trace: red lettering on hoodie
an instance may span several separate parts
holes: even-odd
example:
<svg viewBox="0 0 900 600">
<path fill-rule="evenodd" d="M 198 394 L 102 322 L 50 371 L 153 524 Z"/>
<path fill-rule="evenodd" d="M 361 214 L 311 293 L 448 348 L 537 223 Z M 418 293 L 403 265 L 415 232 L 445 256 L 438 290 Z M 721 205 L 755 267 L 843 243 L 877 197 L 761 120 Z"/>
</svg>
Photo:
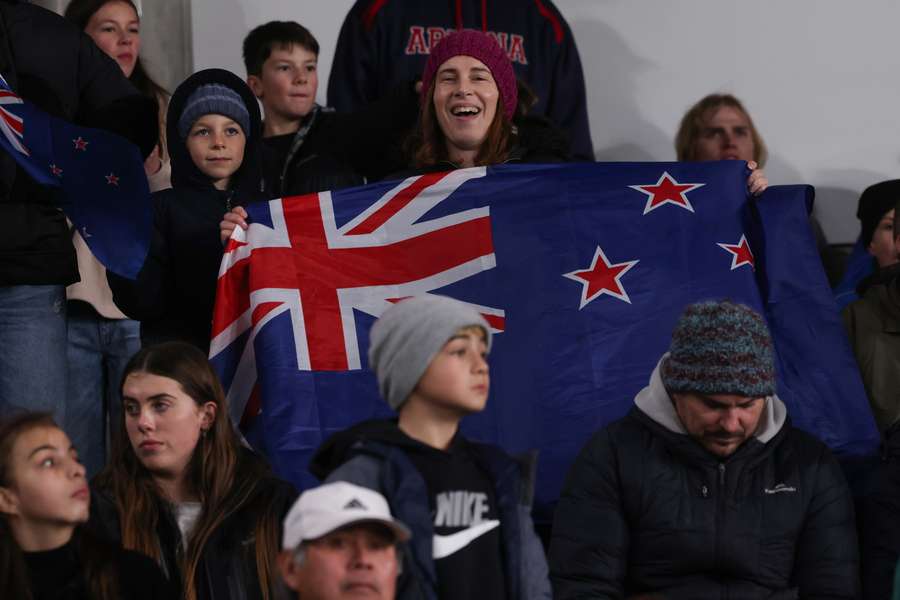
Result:
<svg viewBox="0 0 900 600">
<path fill-rule="evenodd" d="M 445 37 L 453 33 L 454 29 L 438 27 L 414 26 L 410 26 L 410 34 L 404 51 L 406 55 L 428 55 L 431 49 Z M 497 42 L 499 46 L 503 48 L 511 62 L 524 65 L 528 64 L 525 48 L 524 36 L 502 32 L 485 31 L 485 33 Z"/>
<path fill-rule="evenodd" d="M 409 55 L 424 54 L 429 54 L 429 49 L 426 45 L 424 34 L 425 29 L 421 26 L 410 26 L 410 36 L 405 49 L 405 54 Z"/>
</svg>

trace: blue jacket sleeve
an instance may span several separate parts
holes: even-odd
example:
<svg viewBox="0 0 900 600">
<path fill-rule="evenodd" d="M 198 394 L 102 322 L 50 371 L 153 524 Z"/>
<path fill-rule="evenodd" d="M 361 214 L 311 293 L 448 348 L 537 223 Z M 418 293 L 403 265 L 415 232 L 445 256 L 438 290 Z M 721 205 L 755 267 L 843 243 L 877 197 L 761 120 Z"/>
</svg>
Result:
<svg viewBox="0 0 900 600">
<path fill-rule="evenodd" d="M 570 135 L 570 148 L 572 156 L 575 160 L 594 161 L 594 156 L 587 107 L 586 91 L 582 66 L 572 30 L 557 9 L 549 1 L 545 0 L 544 5 L 555 13 L 563 30 L 563 37 L 554 67 L 551 94 L 547 101 L 547 116 Z"/>
<path fill-rule="evenodd" d="M 377 75 L 382 72 L 377 65 L 379 53 L 376 47 L 374 30 L 365 20 L 366 12 L 372 0 L 357 0 L 345 19 L 340 31 L 334 55 L 328 83 L 327 102 L 339 112 L 352 112 L 361 110 L 382 96 Z"/>
</svg>

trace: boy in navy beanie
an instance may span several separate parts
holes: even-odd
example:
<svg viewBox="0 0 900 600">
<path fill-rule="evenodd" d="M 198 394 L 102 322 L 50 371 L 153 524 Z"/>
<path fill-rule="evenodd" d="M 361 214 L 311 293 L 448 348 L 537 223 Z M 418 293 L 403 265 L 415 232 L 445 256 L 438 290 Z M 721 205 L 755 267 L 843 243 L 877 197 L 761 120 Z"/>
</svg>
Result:
<svg viewBox="0 0 900 600">
<path fill-rule="evenodd" d="M 546 562 L 530 517 L 531 487 L 526 470 L 497 447 L 467 441 L 457 430 L 462 417 L 485 409 L 490 384 L 487 357 L 491 347 L 491 327 L 472 306 L 446 297 L 427 295 L 403 300 L 386 310 L 373 326 L 370 335 L 369 366 L 375 373 L 382 396 L 399 415 L 396 421 L 368 421 L 331 437 L 320 449 L 310 467 L 317 476 L 333 481 L 347 481 L 377 490 L 387 498 L 393 514 L 411 528 L 413 535 L 398 588 L 397 598 L 487 598 L 510 599 L 551 598 Z"/>
</svg>

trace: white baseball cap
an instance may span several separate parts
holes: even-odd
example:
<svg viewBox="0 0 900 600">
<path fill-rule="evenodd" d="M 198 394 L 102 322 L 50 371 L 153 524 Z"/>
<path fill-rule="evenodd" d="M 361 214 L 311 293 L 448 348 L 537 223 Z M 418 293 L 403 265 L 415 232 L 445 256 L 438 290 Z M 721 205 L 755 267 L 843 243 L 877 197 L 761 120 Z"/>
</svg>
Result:
<svg viewBox="0 0 900 600">
<path fill-rule="evenodd" d="M 376 491 L 347 482 L 337 481 L 308 490 L 301 494 L 288 513 L 284 521 L 283 548 L 287 550 L 294 549 L 304 541 L 317 539 L 347 525 L 370 522 L 383 524 L 391 530 L 399 541 L 407 541 L 411 536 L 409 529 L 403 524 L 391 516 L 388 504 L 384 497 Z"/>
</svg>

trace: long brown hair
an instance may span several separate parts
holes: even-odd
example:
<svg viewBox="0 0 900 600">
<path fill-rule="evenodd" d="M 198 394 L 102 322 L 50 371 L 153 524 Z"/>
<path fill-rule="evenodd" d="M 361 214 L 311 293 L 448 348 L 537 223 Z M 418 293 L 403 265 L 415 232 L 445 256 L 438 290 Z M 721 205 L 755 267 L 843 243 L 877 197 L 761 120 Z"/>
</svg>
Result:
<svg viewBox="0 0 900 600">
<path fill-rule="evenodd" d="M 408 146 L 413 156 L 415 166 L 420 168 L 433 166 L 443 161 L 449 161 L 446 138 L 438 122 L 434 107 L 433 99 L 437 78 L 433 79 L 425 96 L 426 100 L 421 107 L 419 123 L 416 131 L 411 138 Z M 481 166 L 502 163 L 507 160 L 513 134 L 513 125 L 503 109 L 502 95 L 498 93 L 497 106 L 494 118 L 490 125 L 485 139 L 478 151 L 474 162 L 476 166 Z"/>
<path fill-rule="evenodd" d="M 158 112 L 159 128 L 159 146 L 162 157 L 166 156 L 165 124 L 166 104 L 170 96 L 169 92 L 152 78 L 147 71 L 143 63 L 143 60 L 139 54 L 136 59 L 134 68 L 129 78 L 131 82 L 142 94 L 155 100 L 159 106 Z M 80 29 L 85 30 L 91 18 L 105 5 L 112 2 L 119 2 L 129 5 L 140 19 L 137 7 L 132 0 L 71 0 L 64 13 L 65 18 L 75 23 Z"/>
<path fill-rule="evenodd" d="M 186 600 L 196 600 L 197 568 L 205 546 L 212 535 L 225 519 L 252 502 L 260 507 L 255 528 L 255 560 L 263 599 L 271 598 L 273 566 L 277 549 L 280 516 L 269 511 L 258 493 L 260 482 L 270 473 L 262 462 L 243 458 L 240 442 L 230 420 L 227 402 L 221 385 L 204 354 L 192 345 L 181 342 L 170 342 L 146 347 L 133 356 L 124 370 L 122 384 L 131 373 L 146 373 L 173 379 L 199 406 L 212 401 L 217 407 L 213 424 L 198 441 L 187 468 L 188 483 L 199 497 L 202 509 L 180 564 L 183 596 Z M 161 493 L 152 476 L 135 454 L 125 429 L 125 413 L 121 410 L 110 461 L 94 482 L 97 487 L 111 492 L 118 509 L 123 546 L 150 556 L 162 565 L 162 555 L 157 530 L 161 510 L 167 510 L 168 502 Z"/>
<path fill-rule="evenodd" d="M 73 534 L 80 549 L 79 559 L 84 569 L 84 577 L 90 597 L 97 600 L 113 600 L 119 597 L 118 575 L 111 549 L 77 528 Z M 5 597 L 29 600 L 33 598 L 30 587 L 30 580 L 22 553 L 6 517 L 0 513 L 0 588 L 4 591 Z M 0 423 L 0 487 L 11 487 L 13 483 L 11 475 L 12 466 L 10 460 L 15 443 L 22 434 L 37 428 L 59 428 L 49 413 L 24 412 Z"/>
<path fill-rule="evenodd" d="M 767 148 L 752 119 L 740 101 L 734 96 L 730 94 L 710 94 L 699 101 L 686 112 L 681 121 L 675 140 L 675 147 L 678 161 L 695 161 L 697 154 L 696 145 L 708 121 L 719 108 L 726 106 L 739 111 L 746 117 L 750 127 L 751 136 L 754 144 L 754 153 L 753 160 L 762 168 L 765 164 L 768 157 Z"/>
</svg>

